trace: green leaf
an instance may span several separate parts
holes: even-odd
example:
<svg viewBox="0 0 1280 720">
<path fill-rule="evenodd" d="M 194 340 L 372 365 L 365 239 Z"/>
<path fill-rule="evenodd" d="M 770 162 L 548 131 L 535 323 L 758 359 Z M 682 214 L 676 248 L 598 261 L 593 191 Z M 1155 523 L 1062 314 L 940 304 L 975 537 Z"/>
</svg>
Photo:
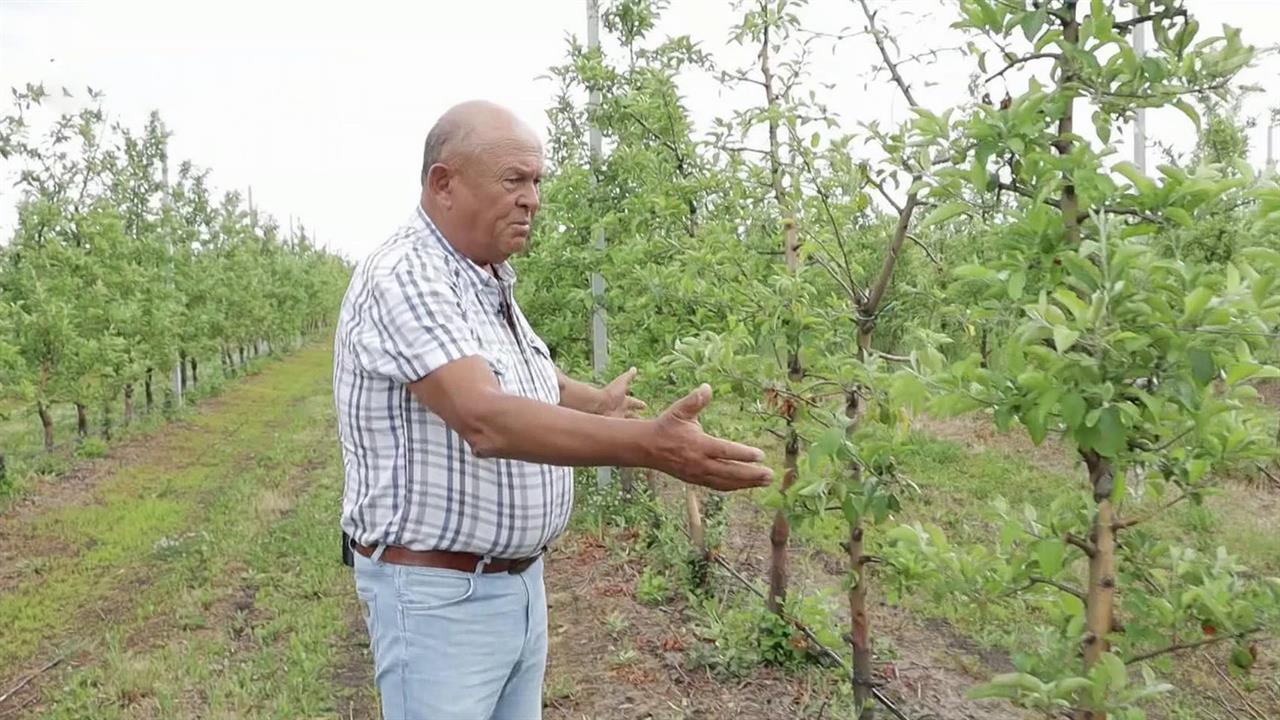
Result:
<svg viewBox="0 0 1280 720">
<path fill-rule="evenodd" d="M 1102 409 L 1097 422 L 1097 433 L 1093 447 L 1099 454 L 1108 457 L 1116 457 L 1127 445 L 1127 438 L 1125 429 L 1121 421 L 1118 409 L 1113 405 Z"/>
<path fill-rule="evenodd" d="M 1042 574 L 1049 577 L 1057 575 L 1062 569 L 1066 546 L 1063 541 L 1055 539 L 1046 539 L 1035 542 L 1034 552 Z"/>
<path fill-rule="evenodd" d="M 1199 115 L 1193 106 L 1185 100 L 1177 99 L 1172 102 L 1173 106 L 1180 110 L 1192 120 L 1196 128 L 1197 132 L 1202 132 L 1201 121 Z"/>
<path fill-rule="evenodd" d="M 1184 209 L 1176 207 L 1169 207 L 1164 210 L 1164 215 L 1178 224 L 1183 227 L 1191 227 L 1194 221 L 1191 215 Z"/>
<path fill-rule="evenodd" d="M 1201 385 L 1205 385 L 1212 381 L 1218 374 L 1218 369 L 1212 354 L 1202 349 L 1193 349 L 1188 352 L 1188 359 L 1190 363 L 1193 378 Z"/>
<path fill-rule="evenodd" d="M 946 221 L 969 211 L 970 207 L 967 203 L 957 201 L 940 206 L 935 209 L 920 222 L 916 229 L 921 230 Z"/>
<path fill-rule="evenodd" d="M 1026 277 L 1025 272 L 1018 270 L 1010 274 L 1008 285 L 1008 294 L 1010 299 L 1017 300 L 1022 297 L 1026 284 Z"/>
<path fill-rule="evenodd" d="M 1028 41 L 1033 41 L 1041 29 L 1046 19 L 1046 12 L 1042 9 L 1035 12 L 1030 12 L 1024 13 L 1020 23 L 1024 36 Z"/>
<path fill-rule="evenodd" d="M 1059 400 L 1059 411 L 1065 424 L 1072 429 L 1079 427 L 1083 420 L 1087 408 L 1085 400 L 1078 392 L 1070 391 Z"/>
<path fill-rule="evenodd" d="M 1180 322 L 1184 324 L 1197 321 L 1200 317 L 1204 309 L 1213 298 L 1213 293 L 1209 288 L 1202 286 L 1196 288 L 1189 294 L 1184 302 L 1184 312 Z"/>
<path fill-rule="evenodd" d="M 1066 352 L 1073 346 L 1080 336 L 1080 333 L 1063 326 L 1055 326 L 1053 332 L 1054 340 L 1056 349 L 1060 354 Z"/>
<path fill-rule="evenodd" d="M 1153 194 L 1156 190 L 1156 184 L 1148 177 L 1135 165 L 1131 162 L 1127 161 L 1123 161 L 1113 165 L 1113 170 L 1119 173 L 1129 180 L 1141 194 Z"/>
</svg>

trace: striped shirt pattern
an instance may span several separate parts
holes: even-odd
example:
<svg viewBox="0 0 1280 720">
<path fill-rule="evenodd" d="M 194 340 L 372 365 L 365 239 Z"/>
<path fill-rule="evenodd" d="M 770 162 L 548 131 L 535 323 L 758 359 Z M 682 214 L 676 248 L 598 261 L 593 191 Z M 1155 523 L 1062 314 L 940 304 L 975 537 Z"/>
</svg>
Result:
<svg viewBox="0 0 1280 720">
<path fill-rule="evenodd" d="M 572 469 L 505 459 L 475 457 L 466 441 L 411 395 L 408 385 L 451 361 L 468 356 L 480 356 L 488 362 L 505 392 L 557 405 L 560 399 L 556 371 L 545 343 L 537 336 L 514 300 L 515 273 L 507 263 L 496 266 L 497 276 L 459 254 L 420 208 L 411 219 L 356 267 L 342 304 L 335 341 L 334 391 L 345 476 L 341 526 L 358 543 L 398 545 L 417 550 L 463 551 L 500 558 L 524 558 L 540 552 L 566 528 L 572 502 Z"/>
</svg>

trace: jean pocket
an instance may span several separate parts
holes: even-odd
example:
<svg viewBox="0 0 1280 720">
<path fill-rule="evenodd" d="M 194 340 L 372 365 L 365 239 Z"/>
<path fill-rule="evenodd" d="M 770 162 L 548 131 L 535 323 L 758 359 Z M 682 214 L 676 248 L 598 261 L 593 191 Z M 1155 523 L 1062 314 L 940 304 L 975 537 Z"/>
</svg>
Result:
<svg viewBox="0 0 1280 720">
<path fill-rule="evenodd" d="M 406 566 L 397 569 L 397 591 L 399 604 L 404 611 L 413 613 L 430 612 L 459 603 L 469 598 L 474 590 L 474 577 L 469 573 L 441 569 Z"/>
</svg>

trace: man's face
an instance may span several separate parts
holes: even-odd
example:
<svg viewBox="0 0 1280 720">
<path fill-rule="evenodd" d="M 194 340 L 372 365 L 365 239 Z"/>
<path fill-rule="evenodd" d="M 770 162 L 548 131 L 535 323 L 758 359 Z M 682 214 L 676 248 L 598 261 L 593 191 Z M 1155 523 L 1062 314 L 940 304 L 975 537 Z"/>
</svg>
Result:
<svg viewBox="0 0 1280 720">
<path fill-rule="evenodd" d="M 528 247 L 531 224 L 540 206 L 539 192 L 542 170 L 542 153 L 536 138 L 515 135 L 486 145 L 483 151 L 472 157 L 459 174 L 459 187 L 455 208 L 463 225 L 474 240 L 474 246 L 485 254 L 488 262 L 501 262 Z"/>
</svg>

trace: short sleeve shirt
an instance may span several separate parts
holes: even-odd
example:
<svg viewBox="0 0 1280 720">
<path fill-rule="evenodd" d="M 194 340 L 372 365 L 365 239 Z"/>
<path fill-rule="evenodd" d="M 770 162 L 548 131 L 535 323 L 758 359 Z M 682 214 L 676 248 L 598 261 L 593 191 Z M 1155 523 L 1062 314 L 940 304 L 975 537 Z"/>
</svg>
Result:
<svg viewBox="0 0 1280 720">
<path fill-rule="evenodd" d="M 534 331 L 514 300 L 515 271 L 506 263 L 490 268 L 477 265 L 453 248 L 420 207 L 407 223 L 356 267 L 342 304 L 336 336 L 333 384 L 345 477 L 341 527 L 356 541 L 364 545 L 387 544 L 422 550 L 453 550 L 505 558 L 527 558 L 543 549 L 565 530 L 573 500 L 571 468 L 497 458 L 477 458 L 463 438 L 411 395 L 409 384 L 462 357 L 479 356 L 490 365 L 504 392 L 552 404 L 560 402 L 557 375 L 547 347 Z"/>
</svg>

